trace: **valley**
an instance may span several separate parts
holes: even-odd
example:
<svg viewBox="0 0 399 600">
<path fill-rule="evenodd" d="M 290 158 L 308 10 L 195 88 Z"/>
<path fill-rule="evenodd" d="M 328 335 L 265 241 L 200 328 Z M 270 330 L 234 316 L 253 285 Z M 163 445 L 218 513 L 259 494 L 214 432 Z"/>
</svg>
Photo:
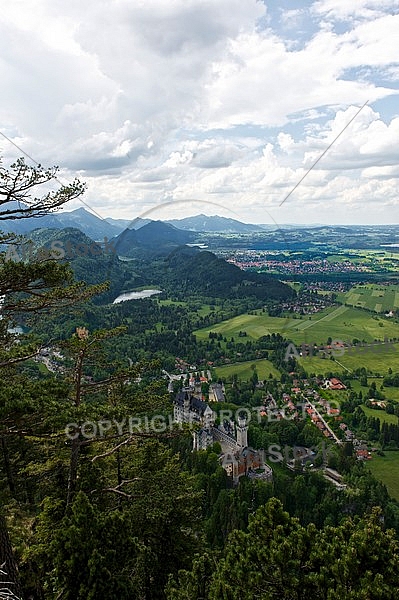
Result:
<svg viewBox="0 0 399 600">
<path fill-rule="evenodd" d="M 35 339 L 41 350 L 15 370 L 14 377 L 32 386 L 31 398 L 55 386 L 44 422 L 33 404 L 27 406 L 38 423 L 27 437 L 32 445 L 49 426 L 53 436 L 62 435 L 62 419 L 69 419 L 66 431 L 72 440 L 76 421 L 82 444 L 91 443 L 113 453 L 115 431 L 118 443 L 135 445 L 141 437 L 159 440 L 208 499 L 201 516 L 208 548 L 223 548 L 226 531 L 234 530 L 240 510 L 225 511 L 243 495 L 261 507 L 263 497 L 274 495 L 306 524 L 316 518 L 320 526 L 327 522 L 339 523 L 341 511 L 363 515 L 372 486 L 391 524 L 399 530 L 399 494 L 393 479 L 399 471 L 399 292 L 395 249 L 379 249 L 387 240 L 386 231 L 377 228 L 286 228 L 283 234 L 272 229 L 231 231 L 238 223 L 227 223 L 231 230 L 218 233 L 207 218 L 208 231 L 177 229 L 178 223 L 144 222 L 105 241 L 96 241 L 77 228 L 36 229 L 27 234 L 27 240 L 2 246 L 6 264 L 16 256 L 40 266 L 50 262 L 60 269 L 69 268 L 75 278 L 99 291 L 79 306 L 64 304 L 61 312 L 28 319 L 23 312 L 16 313 L 13 324 L 20 327 L 15 349 L 18 354 Z M 308 509 L 303 507 L 299 492 L 287 497 L 286 486 L 296 489 L 303 481 L 313 489 Z M 76 388 L 77 348 L 91 356 L 82 363 L 78 393 Z M 70 404 L 66 413 L 62 398 L 65 385 L 70 398 L 79 398 L 79 405 Z M 0 393 L 23 401 L 17 386 L 11 393 L 3 382 Z M 131 451 L 125 450 L 123 465 L 133 464 Z M 52 456 L 53 451 L 44 437 L 41 447 Z M 28 479 L 34 488 L 38 483 L 34 469 Z M 241 517 L 245 530 L 249 513 L 246 507 Z M 399 236 L 399 228 L 391 227 L 390 240 Z M 66 462 L 67 449 L 54 444 Z M 216 476 L 218 482 L 211 497 L 207 496 Z M 83 453 L 80 468 L 90 469 Z M 119 483 L 133 492 L 133 483 Z M 18 416 L 28 426 L 28 416 Z"/>
</svg>

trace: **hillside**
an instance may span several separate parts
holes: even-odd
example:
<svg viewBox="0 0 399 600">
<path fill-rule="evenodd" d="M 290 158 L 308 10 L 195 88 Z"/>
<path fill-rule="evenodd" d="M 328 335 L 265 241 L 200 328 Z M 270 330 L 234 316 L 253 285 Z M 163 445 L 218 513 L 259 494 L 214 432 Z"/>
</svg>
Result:
<svg viewBox="0 0 399 600">
<path fill-rule="evenodd" d="M 38 252 L 44 248 L 51 253 L 51 257 L 56 258 L 59 254 L 59 260 L 68 261 L 77 280 L 82 280 L 89 284 L 101 283 L 106 281 L 110 281 L 110 290 L 93 301 L 98 302 L 106 302 L 110 301 L 123 290 L 133 288 L 147 283 L 141 274 L 134 270 L 131 266 L 119 260 L 115 251 L 115 247 L 111 241 L 106 245 L 97 243 L 77 229 L 67 228 L 62 230 L 52 229 L 39 229 L 30 233 L 29 237 Z"/>
<path fill-rule="evenodd" d="M 85 281 L 90 284 L 110 281 L 110 291 L 97 300 L 101 302 L 108 302 L 121 292 L 139 287 L 149 283 L 161 285 L 162 289 L 187 296 L 198 294 L 220 298 L 233 297 L 237 298 L 254 297 L 265 301 L 292 297 L 295 293 L 292 289 L 275 278 L 267 275 L 244 271 L 220 258 L 208 251 L 200 251 L 196 248 L 183 245 L 195 239 L 193 232 L 181 231 L 169 224 L 158 222 L 151 222 L 138 230 L 127 229 L 118 237 L 104 244 L 97 243 L 77 229 L 38 229 L 30 233 L 29 237 L 35 246 L 36 251 L 45 248 L 52 253 L 53 259 L 59 252 L 59 260 L 68 261 L 77 279 Z M 121 261 L 117 256 L 125 256 L 140 260 L 128 261 Z"/>
<path fill-rule="evenodd" d="M 180 230 L 170 224 L 159 221 L 153 221 L 137 230 L 131 229 L 127 229 L 120 234 L 115 240 L 115 247 L 118 255 L 122 255 L 128 257 L 138 257 L 142 258 L 146 257 L 167 255 L 177 247 L 194 241 L 196 235 L 191 232 Z"/>
<path fill-rule="evenodd" d="M 190 293 L 196 292 L 215 297 L 255 297 L 266 301 L 274 299 L 286 299 L 295 295 L 294 290 L 285 284 L 270 276 L 253 272 L 246 272 L 220 258 L 208 251 L 200 251 L 194 248 L 177 248 L 165 261 L 165 268 L 164 277 L 167 282 L 172 285 L 174 290 Z"/>
</svg>

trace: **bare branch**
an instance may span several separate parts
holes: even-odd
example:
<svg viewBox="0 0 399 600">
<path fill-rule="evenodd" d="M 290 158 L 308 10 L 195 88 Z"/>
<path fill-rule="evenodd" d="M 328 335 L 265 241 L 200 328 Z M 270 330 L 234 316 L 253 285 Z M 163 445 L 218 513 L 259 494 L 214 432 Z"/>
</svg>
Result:
<svg viewBox="0 0 399 600">
<path fill-rule="evenodd" d="M 134 441 L 134 437 L 133 435 L 128 438 L 109 451 L 99 455 L 97 455 L 91 459 L 91 462 L 94 462 L 99 459 L 104 458 L 113 454 L 119 450 L 122 447 Z"/>
</svg>

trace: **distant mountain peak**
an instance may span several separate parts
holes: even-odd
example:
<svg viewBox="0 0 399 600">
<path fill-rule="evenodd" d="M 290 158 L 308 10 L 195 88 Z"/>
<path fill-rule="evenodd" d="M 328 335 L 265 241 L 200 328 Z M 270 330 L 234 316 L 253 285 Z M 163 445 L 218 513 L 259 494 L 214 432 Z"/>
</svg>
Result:
<svg viewBox="0 0 399 600">
<path fill-rule="evenodd" d="M 161 221 L 151 221 L 139 229 L 126 229 L 115 239 L 115 245 L 118 254 L 126 256 L 133 256 L 144 252 L 158 255 L 167 254 L 177 247 L 192 242 L 196 236 L 193 232 L 181 230 L 169 223 Z"/>
<path fill-rule="evenodd" d="M 263 231 L 262 226 L 244 223 L 232 218 L 221 217 L 216 215 L 210 216 L 201 214 L 192 217 L 188 217 L 181 219 L 168 220 L 167 222 L 180 229 L 198 232 L 232 233 L 251 233 L 261 231 Z"/>
</svg>

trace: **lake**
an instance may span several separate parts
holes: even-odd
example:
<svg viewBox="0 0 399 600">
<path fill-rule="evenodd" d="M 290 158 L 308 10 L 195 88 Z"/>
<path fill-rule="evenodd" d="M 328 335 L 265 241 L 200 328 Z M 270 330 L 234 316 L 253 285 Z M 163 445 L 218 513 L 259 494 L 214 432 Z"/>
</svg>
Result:
<svg viewBox="0 0 399 600">
<path fill-rule="evenodd" d="M 162 293 L 162 290 L 149 289 L 147 290 L 135 291 L 123 293 L 116 298 L 113 302 L 114 304 L 130 300 L 147 298 L 153 296 L 153 295 Z"/>
</svg>

